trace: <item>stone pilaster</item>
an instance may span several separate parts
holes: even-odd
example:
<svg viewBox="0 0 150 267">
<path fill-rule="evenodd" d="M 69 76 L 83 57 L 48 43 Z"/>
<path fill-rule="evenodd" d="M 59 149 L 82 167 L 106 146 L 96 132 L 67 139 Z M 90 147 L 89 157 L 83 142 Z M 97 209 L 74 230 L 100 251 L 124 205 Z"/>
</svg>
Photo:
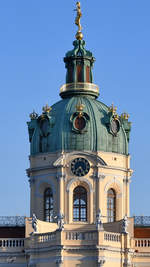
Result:
<svg viewBox="0 0 150 267">
<path fill-rule="evenodd" d="M 61 173 L 57 175 L 57 179 L 59 183 L 59 212 L 57 213 L 61 213 L 64 214 L 64 183 L 65 175 L 62 173 Z"/>
<path fill-rule="evenodd" d="M 97 209 L 98 211 L 100 209 L 102 212 L 103 214 L 102 205 L 101 207 L 102 203 L 102 202 L 100 198 L 101 198 L 101 191 L 100 193 L 101 189 L 101 183 L 105 177 L 105 176 L 101 174 L 99 169 L 98 169 L 97 184 L 97 190 L 98 198 L 97 202 L 98 200 L 97 204 L 98 202 Z"/>
</svg>

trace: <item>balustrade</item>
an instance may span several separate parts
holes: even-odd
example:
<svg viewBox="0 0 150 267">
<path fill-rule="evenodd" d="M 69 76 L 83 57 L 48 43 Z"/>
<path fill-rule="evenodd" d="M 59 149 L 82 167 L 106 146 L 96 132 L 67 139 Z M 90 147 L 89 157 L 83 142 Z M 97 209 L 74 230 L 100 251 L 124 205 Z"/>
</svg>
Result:
<svg viewBox="0 0 150 267">
<path fill-rule="evenodd" d="M 70 232 L 68 232 L 70 231 L 66 232 L 66 240 L 96 240 L 97 238 L 97 233 L 93 232 L 72 232 L 74 231 Z"/>
<path fill-rule="evenodd" d="M 108 233 L 104 233 L 104 240 L 109 241 L 120 242 L 120 234 L 112 233 L 108 232 L 110 233 L 106 232 Z"/>
<path fill-rule="evenodd" d="M 51 232 L 53 233 L 49 233 L 39 234 L 37 235 L 37 239 L 38 243 L 42 243 L 51 241 L 52 240 L 56 240 L 56 232 Z"/>
<path fill-rule="evenodd" d="M 3 248 L 11 248 L 24 247 L 24 239 L 12 239 L 14 238 L 10 239 L 2 239 L 1 237 L 0 242 L 0 249 Z"/>
<path fill-rule="evenodd" d="M 135 239 L 135 247 L 150 247 L 150 239 L 146 238 L 147 239 Z"/>
</svg>

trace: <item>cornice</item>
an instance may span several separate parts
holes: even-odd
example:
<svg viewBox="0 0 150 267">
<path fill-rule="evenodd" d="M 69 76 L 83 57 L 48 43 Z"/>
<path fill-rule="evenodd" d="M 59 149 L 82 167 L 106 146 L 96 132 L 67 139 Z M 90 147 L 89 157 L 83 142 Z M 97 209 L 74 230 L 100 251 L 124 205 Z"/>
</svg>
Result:
<svg viewBox="0 0 150 267">
<path fill-rule="evenodd" d="M 133 170 L 129 168 L 118 167 L 116 166 L 110 166 L 106 165 L 108 166 L 97 166 L 99 170 L 100 169 L 103 170 L 101 169 L 113 170 L 117 171 L 115 170 L 120 171 L 127 173 L 130 173 L 131 176 L 133 172 Z"/>
<path fill-rule="evenodd" d="M 45 252 L 54 251 L 52 250 L 59 252 L 57 251 L 62 251 L 64 247 L 60 245 L 54 245 L 56 246 L 52 245 L 50 246 L 42 248 L 44 247 L 33 248 L 29 248 L 31 249 L 27 248 L 25 249 L 25 253 L 28 254 L 32 254 L 30 253 L 34 254 L 37 254 Z"/>
<path fill-rule="evenodd" d="M 150 257 L 150 252 L 138 252 L 134 253 L 134 258 L 143 257 Z"/>
<path fill-rule="evenodd" d="M 24 248 L 23 247 L 22 251 L 10 252 L 6 251 L 8 252 L 0 252 L 0 258 L 5 257 L 20 257 L 20 256 L 24 257 L 25 255 L 25 250 L 23 253 Z"/>
<path fill-rule="evenodd" d="M 27 176 L 30 177 L 31 174 L 38 171 L 45 170 L 53 170 L 57 168 L 52 165 L 47 165 L 45 166 L 38 167 L 32 168 L 30 168 L 26 169 Z"/>
</svg>

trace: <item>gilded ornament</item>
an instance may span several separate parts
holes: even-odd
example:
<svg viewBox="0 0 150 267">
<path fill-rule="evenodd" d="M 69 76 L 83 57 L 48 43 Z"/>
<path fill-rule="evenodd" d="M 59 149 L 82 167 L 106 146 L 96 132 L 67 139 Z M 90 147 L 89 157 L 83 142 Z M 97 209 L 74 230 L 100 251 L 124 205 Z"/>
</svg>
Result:
<svg viewBox="0 0 150 267">
<path fill-rule="evenodd" d="M 86 105 L 82 104 L 78 103 L 76 106 L 76 110 L 79 112 L 83 111 L 83 110 L 85 106 Z"/>
<path fill-rule="evenodd" d="M 77 15 L 75 19 L 75 23 L 78 27 L 78 30 L 76 34 L 76 39 L 78 40 L 82 40 L 83 39 L 83 35 L 81 31 L 82 30 L 82 26 L 81 25 L 80 20 L 82 16 L 81 10 L 81 6 L 80 2 L 77 2 L 76 5 L 77 8 L 74 10 L 77 11 Z"/>
<path fill-rule="evenodd" d="M 113 103 L 112 104 L 109 108 L 109 110 L 113 115 L 116 114 L 117 108 L 118 107 L 115 107 Z"/>
<path fill-rule="evenodd" d="M 37 119 L 38 118 L 38 114 L 33 110 L 33 112 L 28 116 L 32 119 L 31 120 Z"/>
<path fill-rule="evenodd" d="M 119 115 L 117 114 L 116 114 L 113 116 L 114 120 L 118 120 L 119 119 Z"/>
<path fill-rule="evenodd" d="M 79 111 L 79 116 L 82 116 L 83 112 L 83 110 L 85 106 L 84 104 L 79 103 L 76 105 L 76 109 L 78 113 Z"/>
<path fill-rule="evenodd" d="M 127 120 L 128 120 L 130 116 L 129 115 L 129 114 L 124 112 L 124 113 L 121 114 L 121 118 Z"/>
<path fill-rule="evenodd" d="M 42 109 L 44 113 L 48 113 L 53 109 L 49 106 L 48 105 L 47 103 L 46 106 L 42 107 L 44 108 Z"/>
</svg>

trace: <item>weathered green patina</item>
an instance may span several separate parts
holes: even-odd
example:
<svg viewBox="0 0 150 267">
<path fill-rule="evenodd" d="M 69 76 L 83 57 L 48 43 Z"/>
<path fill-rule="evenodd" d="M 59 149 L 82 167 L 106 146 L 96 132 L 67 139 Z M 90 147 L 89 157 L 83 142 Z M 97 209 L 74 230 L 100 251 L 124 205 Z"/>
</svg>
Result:
<svg viewBox="0 0 150 267">
<path fill-rule="evenodd" d="M 110 112 L 108 107 L 104 104 L 91 97 L 84 96 L 80 97 L 75 96 L 61 100 L 52 106 L 52 110 L 47 115 L 46 113 L 39 117 L 31 120 L 28 124 L 31 146 L 31 155 L 44 152 L 67 151 L 100 151 L 113 152 L 123 154 L 128 154 L 128 140 L 129 136 L 130 124 L 127 120 L 119 119 L 120 123 L 120 128 L 118 133 L 114 136 L 110 131 L 110 123 L 112 115 Z M 76 106 L 79 102 L 84 105 L 83 113 L 87 115 L 89 119 L 86 123 L 86 130 L 82 131 L 74 130 L 73 123 L 71 119 L 73 114 L 77 113 Z"/>
<path fill-rule="evenodd" d="M 83 40 L 76 40 L 73 42 L 74 48 L 74 49 L 66 53 L 66 55 L 64 59 L 65 65 L 67 69 L 66 79 L 66 83 L 84 82 L 88 82 L 92 83 L 93 79 L 92 72 L 93 62 L 94 64 L 95 59 L 90 51 L 86 50 L 84 46 L 85 46 L 85 41 Z"/>
<path fill-rule="evenodd" d="M 84 49 L 85 42 L 82 40 L 76 40 L 74 43 L 74 49 L 66 54 L 65 60 L 67 71 L 65 89 L 61 91 L 62 100 L 52 106 L 52 109 L 46 108 L 40 116 L 34 113 L 32 114 L 30 123 L 28 121 L 29 138 L 31 145 L 31 156 L 40 153 L 62 151 L 98 151 L 113 152 L 128 155 L 128 145 L 131 126 L 127 116 L 119 116 L 116 114 L 116 110 L 111 109 L 96 99 L 99 93 L 95 88 L 92 82 L 92 70 L 94 59 L 92 53 Z"/>
</svg>

